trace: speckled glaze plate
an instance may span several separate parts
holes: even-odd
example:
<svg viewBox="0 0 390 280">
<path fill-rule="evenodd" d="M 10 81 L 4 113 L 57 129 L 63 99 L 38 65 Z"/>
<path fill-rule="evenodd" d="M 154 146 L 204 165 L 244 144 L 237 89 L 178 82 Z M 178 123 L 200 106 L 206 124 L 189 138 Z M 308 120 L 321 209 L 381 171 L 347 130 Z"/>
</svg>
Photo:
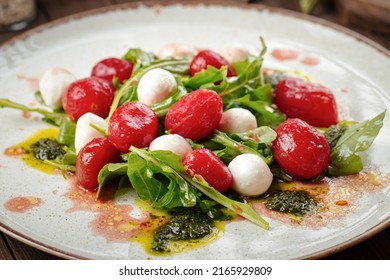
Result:
<svg viewBox="0 0 390 280">
<path fill-rule="evenodd" d="M 54 67 L 66 67 L 79 78 L 89 76 L 91 67 L 99 60 L 109 56 L 120 56 L 130 47 L 139 47 L 156 52 L 164 45 L 173 42 L 211 48 L 217 50 L 228 43 L 239 43 L 247 47 L 252 53 L 257 53 L 260 47 L 259 36 L 264 36 L 269 49 L 264 66 L 300 70 L 331 88 L 340 104 L 340 117 L 360 121 L 371 118 L 390 107 L 389 52 L 370 41 L 349 31 L 325 22 L 280 10 L 257 6 L 238 4 L 227 6 L 220 2 L 212 5 L 197 5 L 166 4 L 144 6 L 136 4 L 113 7 L 71 17 L 42 26 L 7 43 L 0 50 L 0 96 L 25 104 L 31 103 L 34 98 L 31 83 L 48 69 Z M 138 243 L 128 242 L 111 242 L 91 230 L 91 225 L 99 214 L 91 211 L 70 211 L 74 203 L 66 196 L 70 184 L 60 175 L 48 175 L 27 166 L 18 159 L 4 155 L 4 149 L 25 139 L 34 132 L 48 126 L 32 117 L 25 119 L 18 110 L 0 109 L 0 118 L 0 230 L 28 244 L 65 258 L 110 259 L 145 259 L 150 257 Z M 267 217 L 271 230 L 266 231 L 246 221 L 229 223 L 221 237 L 205 247 L 169 257 L 173 259 L 275 259 L 318 258 L 355 244 L 389 225 L 390 221 L 390 185 L 378 190 L 362 194 L 346 215 L 330 221 L 325 226 L 318 228 L 291 226 Z M 370 150 L 364 156 L 364 162 L 386 173 L 390 172 L 390 155 L 387 142 L 390 137 L 390 120 L 386 117 L 385 124 Z M 5 203 L 11 199 L 19 196 L 40 198 L 42 204 L 24 213 L 6 210 Z M 294 50 L 295 58 L 282 61 L 271 55 L 273 49 Z M 123 205 L 131 203 L 131 197 L 126 197 L 117 203 Z"/>
</svg>

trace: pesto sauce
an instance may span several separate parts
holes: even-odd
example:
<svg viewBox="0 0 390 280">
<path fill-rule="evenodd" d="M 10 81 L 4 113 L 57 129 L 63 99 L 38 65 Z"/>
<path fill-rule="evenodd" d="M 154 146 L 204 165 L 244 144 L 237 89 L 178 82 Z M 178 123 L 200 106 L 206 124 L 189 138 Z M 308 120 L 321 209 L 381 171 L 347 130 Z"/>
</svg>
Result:
<svg viewBox="0 0 390 280">
<path fill-rule="evenodd" d="M 35 158 L 42 160 L 52 160 L 65 155 L 65 151 L 63 149 L 63 145 L 54 139 L 48 138 L 42 138 L 30 146 L 30 151 L 33 153 Z"/>
<path fill-rule="evenodd" d="M 216 226 L 213 220 L 206 214 L 200 210 L 189 208 L 180 208 L 170 212 L 172 218 L 165 224 L 160 227 L 154 232 L 153 237 L 152 251 L 159 252 L 170 252 L 169 246 L 171 241 L 188 241 L 201 239 L 211 234 L 216 230 Z"/>
<path fill-rule="evenodd" d="M 266 199 L 265 204 L 266 207 L 272 210 L 280 211 L 281 212 L 285 212 L 297 215 L 303 215 L 313 210 L 317 204 L 313 196 L 312 196 L 306 191 L 289 190 L 287 191 L 279 191 L 268 194 L 264 197 Z"/>
</svg>

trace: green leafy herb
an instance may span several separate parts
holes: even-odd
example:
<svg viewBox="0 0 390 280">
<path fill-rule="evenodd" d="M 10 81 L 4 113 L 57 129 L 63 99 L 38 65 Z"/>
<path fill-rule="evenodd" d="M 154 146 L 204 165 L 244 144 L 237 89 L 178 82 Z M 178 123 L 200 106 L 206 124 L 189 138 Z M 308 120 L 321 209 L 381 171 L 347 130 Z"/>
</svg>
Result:
<svg viewBox="0 0 390 280">
<path fill-rule="evenodd" d="M 268 223 L 248 204 L 232 200 L 228 198 L 208 185 L 208 183 L 199 175 L 195 175 L 193 179 L 187 174 L 182 165 L 180 156 L 168 151 L 159 151 L 147 152 L 141 149 L 130 147 L 132 152 L 129 157 L 129 168 L 128 175 L 132 184 L 140 198 L 149 201 L 152 205 L 161 204 L 167 209 L 161 198 L 171 192 L 168 196 L 172 199 L 163 199 L 175 206 L 177 201 L 177 196 L 180 196 L 181 200 L 185 199 L 191 202 L 191 207 L 195 205 L 197 196 L 193 189 L 194 188 L 213 200 L 254 223 L 266 229 L 270 228 Z M 161 174 L 157 181 L 155 174 Z M 175 184 L 180 186 L 180 188 L 174 188 Z M 133 162 L 132 155 L 137 162 Z M 179 192 L 176 196 L 173 192 Z"/>
<path fill-rule="evenodd" d="M 268 148 L 267 144 L 271 143 L 276 137 L 276 132 L 268 127 L 260 127 L 252 131 L 241 134 L 234 134 L 233 137 L 237 137 L 245 141 L 236 141 L 230 137 L 225 133 L 215 130 L 209 141 L 217 143 L 222 146 L 222 150 L 217 152 L 217 156 L 223 159 L 228 162 L 238 155 L 243 154 L 252 154 L 256 155 L 260 157 L 269 165 L 272 161 L 273 157 Z"/>
<path fill-rule="evenodd" d="M 133 187 L 136 191 L 139 198 L 148 202 L 155 208 L 166 209 L 171 209 L 177 207 L 192 207 L 196 205 L 197 196 L 195 190 L 177 172 L 185 172 L 182 166 L 180 157 L 168 151 L 159 151 L 147 152 L 137 148 L 131 147 L 132 152 L 129 156 L 129 162 L 127 174 Z"/>
<path fill-rule="evenodd" d="M 127 60 L 133 63 L 133 73 L 135 73 L 141 68 L 149 66 L 156 58 L 154 54 L 150 52 L 145 51 L 139 48 L 130 48 L 127 52 L 123 57 L 123 59 Z"/>
<path fill-rule="evenodd" d="M 226 78 L 227 72 L 227 67 L 225 66 L 220 69 L 218 69 L 212 66 L 208 66 L 207 69 L 205 69 L 197 73 L 192 77 L 185 82 L 185 86 L 190 89 L 194 90 L 202 87 L 206 87 L 209 85 L 214 85 L 215 83 L 220 81 Z"/>
<path fill-rule="evenodd" d="M 337 176 L 355 174 L 359 172 L 363 169 L 363 164 L 361 158 L 357 153 L 364 151 L 370 147 L 383 125 L 383 120 L 385 116 L 385 111 L 372 119 L 350 126 L 342 135 L 338 140 L 336 145 L 331 150 L 331 163 L 328 171 L 330 175 Z"/>
<path fill-rule="evenodd" d="M 96 196 L 97 199 L 100 198 L 101 192 L 104 186 L 110 181 L 116 178 L 118 178 L 123 177 L 127 175 L 127 171 L 128 163 L 126 162 L 124 163 L 110 163 L 105 165 L 100 171 L 98 177 L 99 186 L 98 189 Z"/>
<path fill-rule="evenodd" d="M 71 121 L 67 118 L 63 118 L 61 122 L 60 121 L 58 137 L 59 142 L 67 146 L 72 149 L 74 149 L 75 138 L 76 124 L 76 123 Z"/>
<path fill-rule="evenodd" d="M 169 97 L 163 100 L 152 105 L 151 107 L 158 117 L 164 117 L 171 106 L 186 95 L 188 94 L 188 93 L 186 89 L 182 84 L 179 80 L 178 85 L 176 92 Z"/>
</svg>

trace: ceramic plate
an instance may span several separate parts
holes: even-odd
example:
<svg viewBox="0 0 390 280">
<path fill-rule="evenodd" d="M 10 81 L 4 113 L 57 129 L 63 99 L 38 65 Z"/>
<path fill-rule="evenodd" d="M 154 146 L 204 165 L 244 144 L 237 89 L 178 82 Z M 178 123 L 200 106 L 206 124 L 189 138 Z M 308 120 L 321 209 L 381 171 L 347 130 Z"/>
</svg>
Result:
<svg viewBox="0 0 390 280">
<path fill-rule="evenodd" d="M 339 101 L 341 118 L 347 117 L 359 121 L 371 118 L 390 106 L 388 70 L 390 66 L 390 60 L 388 51 L 353 33 L 323 22 L 283 11 L 256 6 L 190 5 L 173 4 L 164 6 L 123 6 L 86 14 L 51 23 L 9 42 L 0 49 L 0 70 L 1 98 L 9 98 L 25 104 L 30 104 L 34 98 L 31 83 L 48 69 L 54 67 L 66 67 L 79 78 L 89 76 L 91 67 L 98 61 L 109 56 L 121 56 L 130 47 L 138 47 L 155 52 L 168 43 L 181 43 L 218 50 L 226 44 L 239 43 L 254 53 L 258 53 L 260 47 L 259 36 L 264 36 L 270 51 L 266 54 L 265 67 L 300 70 L 331 88 Z M 0 158 L 0 228 L 6 233 L 36 247 L 67 258 L 112 259 L 145 259 L 150 257 L 138 243 L 126 242 L 111 242 L 102 236 L 91 232 L 91 225 L 98 214 L 91 211 L 69 211 L 73 206 L 72 201 L 65 195 L 70 184 L 59 175 L 48 175 L 27 166 L 19 160 L 2 154 Z M 266 231 L 246 221 L 228 223 L 222 237 L 209 245 L 189 252 L 168 257 L 175 259 L 271 259 L 316 258 L 346 247 L 386 227 L 389 223 L 390 211 L 390 185 L 375 191 L 363 194 L 347 214 L 318 229 L 291 226 L 266 217 L 270 224 L 270 230 Z M 34 132 L 48 126 L 32 117 L 25 119 L 19 111 L 2 109 L 0 113 L 0 151 L 25 139 Z M 385 173 L 390 171 L 390 155 L 387 144 L 390 137 L 390 122 L 387 116 L 383 129 L 373 145 L 364 157 L 365 163 L 378 168 Z M 29 196 L 41 199 L 42 204 L 22 214 L 6 210 L 4 206 L 7 201 L 18 196 Z M 298 55 L 293 59 L 281 61 L 270 54 L 274 50 L 292 50 Z M 130 198 L 125 198 L 119 204 L 129 203 Z"/>
</svg>

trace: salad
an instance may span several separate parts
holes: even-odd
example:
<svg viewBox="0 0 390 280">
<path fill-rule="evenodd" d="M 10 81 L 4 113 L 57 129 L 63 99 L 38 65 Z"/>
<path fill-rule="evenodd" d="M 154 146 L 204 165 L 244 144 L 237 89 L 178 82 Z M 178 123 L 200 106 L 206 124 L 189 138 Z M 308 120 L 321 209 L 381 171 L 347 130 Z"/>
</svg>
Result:
<svg viewBox="0 0 390 280">
<path fill-rule="evenodd" d="M 152 232 L 151 250 L 160 254 L 172 251 L 171 242 L 205 239 L 216 231 L 216 221 L 231 221 L 242 217 L 264 229 L 269 230 L 269 224 L 252 202 L 258 202 L 270 211 L 282 213 L 298 223 L 307 215 L 324 210 L 323 201 L 309 190 L 311 185 L 342 176 L 357 174 L 364 169 L 359 153 L 369 148 L 382 127 L 385 112 L 359 123 L 348 120 L 339 120 L 336 98 L 329 88 L 295 72 L 262 68 L 267 48 L 265 42 L 260 38 L 262 49 L 256 56 L 240 48 L 229 49 L 223 54 L 207 49 L 200 50 L 186 46 L 171 45 L 156 54 L 137 48 L 131 48 L 120 58 L 106 58 L 96 63 L 89 77 L 78 79 L 65 69 L 55 68 L 48 70 L 39 81 L 39 90 L 35 94 L 40 107 L 30 107 L 5 99 L 0 99 L 0 107 L 40 113 L 45 122 L 58 127 L 58 137 L 42 137 L 23 151 L 69 175 L 74 175 L 79 187 L 95 194 L 97 200 L 104 198 L 105 192 L 130 187 L 142 201 L 163 212 Z M 307 185 L 306 189 L 293 189 L 282 187 L 291 182 L 302 182 Z"/>
</svg>

